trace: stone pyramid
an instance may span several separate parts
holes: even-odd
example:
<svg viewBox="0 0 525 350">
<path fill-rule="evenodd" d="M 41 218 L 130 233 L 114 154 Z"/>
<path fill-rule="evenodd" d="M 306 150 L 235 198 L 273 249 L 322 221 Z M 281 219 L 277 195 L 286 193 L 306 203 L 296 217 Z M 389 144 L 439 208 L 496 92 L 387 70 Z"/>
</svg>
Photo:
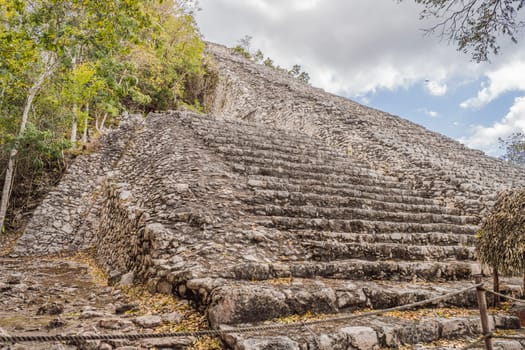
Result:
<svg viewBox="0 0 525 350">
<path fill-rule="evenodd" d="M 289 79 L 268 68 L 232 55 L 226 48 L 211 43 L 208 48 L 220 77 L 214 93 L 205 97 L 211 115 L 176 112 L 150 113 L 146 118 L 132 117 L 101 140 L 98 152 L 79 158 L 60 184 L 38 208 L 15 250 L 15 254 L 42 254 L 96 246 L 97 258 L 115 280 L 130 271 L 152 290 L 179 295 L 207 315 L 211 327 L 217 329 L 262 323 L 305 314 L 334 315 L 367 309 L 381 309 L 419 301 L 473 285 L 472 274 L 481 272 L 473 246 L 481 216 L 493 203 L 497 190 L 525 185 L 524 170 L 465 147 L 452 140 L 397 117 L 358 104 Z M 474 312 L 448 319 L 435 314 L 411 321 L 390 315 L 348 323 L 330 322 L 310 328 L 223 336 L 223 342 L 233 349 L 373 349 L 479 335 L 479 319 Z M 477 307 L 473 291 L 431 306 Z M 520 327 L 517 319 L 507 315 L 494 315 L 494 325 L 504 328 Z"/>
</svg>

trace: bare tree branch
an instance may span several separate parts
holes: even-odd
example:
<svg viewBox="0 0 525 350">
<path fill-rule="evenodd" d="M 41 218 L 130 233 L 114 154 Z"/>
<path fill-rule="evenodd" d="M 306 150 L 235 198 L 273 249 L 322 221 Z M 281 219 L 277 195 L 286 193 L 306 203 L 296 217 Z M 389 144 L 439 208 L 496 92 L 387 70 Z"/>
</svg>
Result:
<svg viewBox="0 0 525 350">
<path fill-rule="evenodd" d="M 518 14 L 525 4 L 525 0 L 413 0 L 425 7 L 420 14 L 420 19 L 438 18 L 439 22 L 426 29 L 425 34 L 435 34 L 439 37 L 455 44 L 458 50 L 471 55 L 475 62 L 488 61 L 490 56 L 499 53 L 500 47 L 498 43 L 502 37 L 508 37 L 512 42 L 517 43 L 516 34 L 525 26 L 525 22 L 519 19 Z"/>
</svg>

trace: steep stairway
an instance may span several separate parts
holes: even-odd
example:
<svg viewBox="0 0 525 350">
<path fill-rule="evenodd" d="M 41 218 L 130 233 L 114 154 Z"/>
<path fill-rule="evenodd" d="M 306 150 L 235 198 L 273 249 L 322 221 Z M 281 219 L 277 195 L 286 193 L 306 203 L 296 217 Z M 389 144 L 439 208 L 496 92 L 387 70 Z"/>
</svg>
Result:
<svg viewBox="0 0 525 350">
<path fill-rule="evenodd" d="M 525 186 L 525 172 L 512 164 L 484 155 L 481 151 L 470 149 L 456 141 L 396 116 L 360 104 L 345 98 L 327 93 L 322 90 L 300 82 L 266 66 L 258 64 L 234 54 L 226 47 L 208 42 L 207 51 L 214 60 L 219 80 L 214 93 L 208 98 L 207 105 L 213 114 L 227 118 L 236 118 L 290 130 L 300 131 L 322 140 L 336 150 L 351 155 L 353 159 L 358 159 L 373 169 L 381 169 L 386 173 L 404 182 L 409 181 L 445 206 L 451 204 L 472 215 L 482 215 L 492 206 L 497 192 L 505 188 Z"/>
<path fill-rule="evenodd" d="M 206 314 L 213 328 L 253 324 L 304 314 L 333 315 L 365 309 L 378 309 L 397 306 L 434 297 L 472 285 L 472 274 L 480 272 L 473 247 L 479 219 L 451 206 L 446 207 L 412 184 L 370 168 L 365 164 L 326 145 L 322 140 L 300 133 L 253 123 L 178 112 L 148 115 L 145 126 L 122 159 L 107 191 L 99 232 L 99 261 L 109 269 L 132 270 L 153 289 L 189 299 Z M 451 336 L 451 329 L 460 329 L 453 336 L 469 336 L 480 331 L 474 314 L 457 317 L 455 323 L 434 314 L 423 323 L 386 317 L 356 323 L 382 346 L 391 347 L 416 341 L 430 341 Z M 320 349 L 317 338 L 302 331 L 292 332 L 225 336 L 224 340 L 235 349 L 272 349 L 270 339 L 282 339 L 277 348 L 297 348 Z M 335 323 L 316 327 L 314 334 L 325 334 L 325 339 L 352 339 L 343 329 L 349 325 Z M 436 307 L 476 307 L 475 292 L 470 292 L 430 306 Z M 501 316 L 494 319 L 502 328 L 516 327 L 516 319 Z M 429 329 L 416 337 L 408 330 L 414 327 Z M 114 213 L 119 210 L 128 211 L 121 216 L 125 223 L 115 221 Z M 129 226 L 137 225 L 137 237 L 129 239 Z M 128 255 L 128 262 L 116 258 Z"/>
</svg>

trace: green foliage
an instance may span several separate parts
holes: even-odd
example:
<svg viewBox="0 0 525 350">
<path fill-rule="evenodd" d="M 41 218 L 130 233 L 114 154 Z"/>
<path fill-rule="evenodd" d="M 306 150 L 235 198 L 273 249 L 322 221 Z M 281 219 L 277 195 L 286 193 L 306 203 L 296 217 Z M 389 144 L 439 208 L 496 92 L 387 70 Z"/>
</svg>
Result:
<svg viewBox="0 0 525 350">
<path fill-rule="evenodd" d="M 305 83 L 308 83 L 310 78 L 309 74 L 306 72 L 302 71 L 302 70 L 301 66 L 296 64 L 296 65 L 293 66 L 291 70 L 288 71 L 288 75 Z"/>
<path fill-rule="evenodd" d="M 276 68 L 274 62 L 271 58 L 267 57 L 268 58 L 264 59 L 263 64 L 268 67 L 272 68 Z"/>
<path fill-rule="evenodd" d="M 206 75 L 203 65 L 204 44 L 200 37 L 192 14 L 197 10 L 197 0 L 103 0 L 99 1 L 73 0 L 0 0 L 0 169 L 4 169 L 11 149 L 17 149 L 15 187 L 20 179 L 35 177 L 39 171 L 60 168 L 63 162 L 63 151 L 72 145 L 67 141 L 72 134 L 76 135 L 76 126 L 87 134 L 94 135 L 124 110 L 139 111 L 175 108 L 180 105 L 194 105 L 197 110 L 202 110 L 201 103 L 185 92 L 189 78 L 196 81 Z M 22 116 L 32 88 L 48 69 L 49 57 L 55 58 L 52 71 L 36 94 L 28 114 L 29 122 L 25 131 Z M 0 172 L 1 181 L 5 172 Z"/>
<path fill-rule="evenodd" d="M 525 165 L 525 134 L 518 132 L 504 139 L 500 137 L 498 140 L 501 148 L 505 150 L 505 154 L 501 157 L 502 159 L 513 163 L 519 165 Z"/>
<path fill-rule="evenodd" d="M 240 45 L 236 45 L 232 50 L 233 50 L 233 53 L 241 56 L 247 59 L 249 59 L 251 58 L 251 54 L 247 51 L 241 46 Z"/>
<path fill-rule="evenodd" d="M 198 35 L 193 17 L 175 8 L 173 1 L 164 1 L 151 6 L 152 28 L 144 33 L 140 44 L 134 45 L 126 56 L 127 61 L 131 63 L 129 67 L 129 74 L 136 76 L 135 86 L 143 96 L 149 97 L 149 103 L 142 103 L 142 109 L 151 110 L 174 109 L 178 104 L 180 100 L 184 100 L 184 87 L 189 76 L 201 76 L 205 74 L 202 63 L 204 44 Z M 135 98 L 131 100 L 136 103 L 137 90 L 134 90 Z M 180 103 L 190 104 L 194 101 L 181 101 Z"/>
<path fill-rule="evenodd" d="M 31 172 L 39 172 L 46 169 L 59 168 L 63 166 L 64 150 L 71 148 L 71 142 L 62 138 L 55 138 L 50 130 L 39 130 L 30 122 L 22 135 L 14 140 L 17 146 L 17 162 L 19 167 L 22 167 Z"/>
<path fill-rule="evenodd" d="M 238 40 L 238 44 L 234 47 L 233 48 L 233 53 L 241 56 L 247 59 L 251 59 L 252 57 L 251 52 L 250 54 L 250 49 L 252 37 L 248 35 L 245 35 L 244 37 Z"/>
<path fill-rule="evenodd" d="M 306 84 L 309 84 L 310 77 L 308 73 L 303 71 L 300 65 L 295 65 L 289 70 L 285 69 L 280 66 L 275 64 L 274 60 L 269 57 L 265 57 L 262 51 L 259 49 L 252 55 L 250 52 L 251 41 L 252 37 L 247 35 L 238 41 L 238 45 L 232 48 L 232 52 L 245 58 L 253 61 L 258 64 L 262 64 L 268 67 L 276 70 L 286 74 Z"/>
<path fill-rule="evenodd" d="M 519 12 L 525 4 L 524 0 L 468 0 L 464 1 L 448 0 L 413 0 L 417 3 L 424 5 L 424 10 L 420 13 L 420 18 L 437 18 L 439 23 L 426 30 L 430 33 L 436 33 L 441 37 L 456 44 L 458 50 L 472 55 L 473 60 L 477 62 L 487 61 L 491 54 L 498 54 L 500 50 L 498 42 L 502 37 L 508 37 L 512 42 L 517 43 L 517 36 L 525 23 L 519 16 Z"/>
<path fill-rule="evenodd" d="M 51 51 L 57 55 L 59 68 L 38 95 L 31 113 L 31 121 L 40 128 L 65 137 L 74 117 L 81 126 L 93 127 L 93 123 L 108 117 L 107 122 L 124 109 L 145 110 L 174 108 L 180 103 L 192 104 L 194 100 L 184 101 L 184 89 L 188 76 L 197 77 L 205 74 L 202 64 L 204 45 L 200 37 L 191 13 L 196 10 L 196 1 L 182 0 L 118 0 L 112 1 L 54 0 L 20 1 L 0 0 L 0 97 L 0 149 L 5 142 L 5 135 L 17 135 L 20 122 L 20 116 L 25 103 L 28 90 L 42 70 L 42 56 Z"/>
<path fill-rule="evenodd" d="M 263 52 L 259 49 L 253 56 L 253 59 L 255 62 L 260 64 L 264 60 L 264 56 Z"/>
</svg>

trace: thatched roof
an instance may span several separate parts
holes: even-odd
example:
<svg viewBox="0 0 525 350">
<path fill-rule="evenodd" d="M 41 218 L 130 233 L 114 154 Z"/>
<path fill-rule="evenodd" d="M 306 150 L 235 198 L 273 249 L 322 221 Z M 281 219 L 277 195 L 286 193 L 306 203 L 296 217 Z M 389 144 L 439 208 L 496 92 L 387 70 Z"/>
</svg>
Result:
<svg viewBox="0 0 525 350">
<path fill-rule="evenodd" d="M 495 205 L 489 215 L 484 219 L 477 244 L 478 255 L 481 261 L 493 268 L 497 268 L 500 273 L 513 275 L 525 272 L 525 188 L 500 193 Z"/>
</svg>

